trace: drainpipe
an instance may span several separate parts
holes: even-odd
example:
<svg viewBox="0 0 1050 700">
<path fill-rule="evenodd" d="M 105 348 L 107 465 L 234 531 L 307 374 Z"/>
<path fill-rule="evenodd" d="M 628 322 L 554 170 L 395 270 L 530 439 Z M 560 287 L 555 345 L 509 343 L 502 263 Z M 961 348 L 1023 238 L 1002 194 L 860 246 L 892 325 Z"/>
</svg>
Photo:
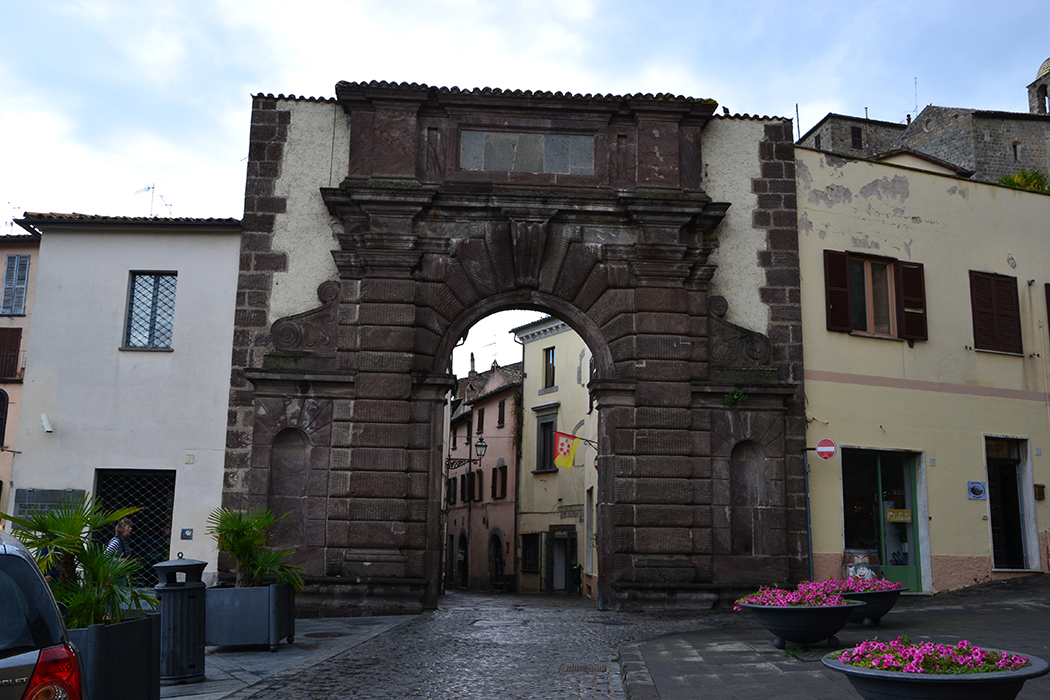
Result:
<svg viewBox="0 0 1050 700">
<path fill-rule="evenodd" d="M 810 500 L 809 471 L 808 452 L 817 448 L 803 448 L 804 482 L 807 524 L 808 551 L 809 573 L 809 580 L 814 581 L 813 543 Z"/>
</svg>

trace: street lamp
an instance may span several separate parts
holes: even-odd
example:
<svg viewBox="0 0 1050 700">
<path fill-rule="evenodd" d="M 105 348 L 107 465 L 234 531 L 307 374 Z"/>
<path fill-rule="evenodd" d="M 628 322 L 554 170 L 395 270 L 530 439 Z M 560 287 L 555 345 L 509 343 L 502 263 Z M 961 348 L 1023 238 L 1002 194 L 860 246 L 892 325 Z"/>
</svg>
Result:
<svg viewBox="0 0 1050 700">
<path fill-rule="evenodd" d="M 482 437 L 479 437 L 478 441 L 474 445 L 476 452 L 479 458 L 479 465 L 480 463 L 480 458 L 483 457 L 487 449 L 487 445 Z"/>
</svg>

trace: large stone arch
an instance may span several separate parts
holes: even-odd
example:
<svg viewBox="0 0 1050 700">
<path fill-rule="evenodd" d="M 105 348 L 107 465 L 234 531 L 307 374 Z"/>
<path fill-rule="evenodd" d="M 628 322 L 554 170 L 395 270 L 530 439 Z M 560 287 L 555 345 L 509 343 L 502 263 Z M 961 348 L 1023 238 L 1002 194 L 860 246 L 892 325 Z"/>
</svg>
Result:
<svg viewBox="0 0 1050 700">
<path fill-rule="evenodd" d="M 337 186 L 318 188 L 338 244 L 332 252 L 338 277 L 319 286 L 319 307 L 260 327 L 259 318 L 238 310 L 240 339 L 251 346 L 234 371 L 225 503 L 236 507 L 257 502 L 248 484 L 268 482 L 265 461 L 241 462 L 237 407 L 295 400 L 332 405 L 328 443 L 311 436 L 312 451 L 327 457 L 322 557 L 311 562 L 304 604 L 320 609 L 411 610 L 437 606 L 442 553 L 442 442 L 451 350 L 474 322 L 501 309 L 519 308 L 543 310 L 564 320 L 584 338 L 594 355 L 590 390 L 599 410 L 599 608 L 710 604 L 720 584 L 737 585 L 732 549 L 723 552 L 720 506 L 730 505 L 715 451 L 720 416 L 740 413 L 725 398 L 746 392 L 748 417 L 757 410 L 766 421 L 735 421 L 763 432 L 734 434 L 734 440 L 764 440 L 772 431 L 791 432 L 798 448 L 803 426 L 784 417 L 798 413 L 799 358 L 773 351 L 766 336 L 725 323 L 723 300 L 709 298 L 713 234 L 731 204 L 714 201 L 703 191 L 701 133 L 716 107 L 712 101 L 638 95 L 628 98 L 444 91 L 418 86 L 339 84 L 336 92 L 350 131 L 348 175 Z M 775 179 L 786 192 L 785 153 L 755 143 L 756 152 L 776 166 L 753 173 L 756 191 Z M 785 540 L 776 570 L 787 577 L 805 569 L 794 530 Z M 243 244 L 250 269 L 266 256 L 263 239 L 250 233 Z M 279 179 L 280 149 L 253 149 L 256 160 L 275 159 L 273 180 Z M 244 272 L 241 279 L 245 302 L 263 277 Z M 782 506 L 783 523 L 798 526 L 786 511 L 801 502 L 791 497 Z M 783 439 L 774 457 L 782 471 L 788 461 Z M 797 496 L 798 480 L 784 479 L 786 493 Z M 790 145 L 790 128 L 774 135 Z M 468 154 L 470 139 L 486 145 Z"/>
</svg>

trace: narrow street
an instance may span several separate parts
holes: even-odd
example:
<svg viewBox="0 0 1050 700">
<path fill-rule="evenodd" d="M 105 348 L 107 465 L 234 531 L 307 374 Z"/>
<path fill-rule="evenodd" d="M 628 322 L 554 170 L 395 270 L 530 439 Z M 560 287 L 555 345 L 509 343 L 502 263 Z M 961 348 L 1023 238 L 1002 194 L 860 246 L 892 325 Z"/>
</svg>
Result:
<svg viewBox="0 0 1050 700">
<path fill-rule="evenodd" d="M 635 614 L 598 612 L 591 600 L 576 597 L 452 592 L 442 597 L 439 612 L 425 614 L 302 673 L 279 674 L 240 697 L 255 700 L 313 697 L 389 700 L 407 698 L 472 699 L 548 699 L 555 700 L 625 698 L 616 653 L 620 646 L 666 634 L 694 630 L 701 624 L 708 626 L 732 625 L 751 622 L 747 618 L 722 612 L 699 614 Z"/>
</svg>

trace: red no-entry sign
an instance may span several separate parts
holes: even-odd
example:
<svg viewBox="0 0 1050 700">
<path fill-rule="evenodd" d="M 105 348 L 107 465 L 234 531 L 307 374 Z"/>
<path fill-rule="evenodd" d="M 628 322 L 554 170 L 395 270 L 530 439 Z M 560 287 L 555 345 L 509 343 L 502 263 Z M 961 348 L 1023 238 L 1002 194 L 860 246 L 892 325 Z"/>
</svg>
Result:
<svg viewBox="0 0 1050 700">
<path fill-rule="evenodd" d="M 819 441 L 816 446 L 816 452 L 819 458 L 826 460 L 832 459 L 837 454 L 837 445 L 833 440 L 825 438 Z"/>
</svg>

